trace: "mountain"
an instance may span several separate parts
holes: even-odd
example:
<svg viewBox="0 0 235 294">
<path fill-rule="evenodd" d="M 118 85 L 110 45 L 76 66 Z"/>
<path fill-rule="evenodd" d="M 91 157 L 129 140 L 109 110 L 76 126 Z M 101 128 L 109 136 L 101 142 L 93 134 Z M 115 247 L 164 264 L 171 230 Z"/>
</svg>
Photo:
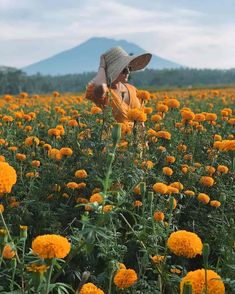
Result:
<svg viewBox="0 0 235 294">
<path fill-rule="evenodd" d="M 126 52 L 134 54 L 138 54 L 146 52 L 145 50 L 138 46 L 125 40 L 117 40 L 106 38 L 100 38 L 94 37 L 79 45 L 73 48 L 62 52 L 51 57 L 25 67 L 21 69 L 28 74 L 32 75 L 37 73 L 54 75 L 61 74 L 59 75 L 70 74 L 97 71 L 99 64 L 99 56 L 112 47 L 121 46 Z M 172 68 L 177 68 L 181 67 L 180 65 L 155 55 L 154 54 L 147 68 L 157 69 Z"/>
</svg>

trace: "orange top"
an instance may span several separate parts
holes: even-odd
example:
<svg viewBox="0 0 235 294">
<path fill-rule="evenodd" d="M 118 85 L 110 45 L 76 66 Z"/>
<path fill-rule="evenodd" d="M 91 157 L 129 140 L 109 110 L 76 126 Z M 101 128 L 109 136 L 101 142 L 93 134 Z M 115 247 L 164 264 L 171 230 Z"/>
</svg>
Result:
<svg viewBox="0 0 235 294">
<path fill-rule="evenodd" d="M 129 109 L 137 108 L 141 108 L 141 104 L 140 101 L 137 96 L 136 92 L 136 88 L 132 85 L 125 83 L 125 85 L 127 88 L 129 93 L 130 103 L 128 104 L 124 101 L 123 100 L 121 96 L 112 89 L 110 89 L 111 97 L 109 101 L 107 97 L 103 98 L 95 99 L 93 93 L 94 85 L 90 84 L 87 88 L 85 95 L 85 99 L 86 98 L 92 101 L 99 107 L 103 108 L 107 105 L 111 106 L 113 110 L 113 115 L 116 121 L 120 123 L 129 122 L 127 115 Z"/>
</svg>

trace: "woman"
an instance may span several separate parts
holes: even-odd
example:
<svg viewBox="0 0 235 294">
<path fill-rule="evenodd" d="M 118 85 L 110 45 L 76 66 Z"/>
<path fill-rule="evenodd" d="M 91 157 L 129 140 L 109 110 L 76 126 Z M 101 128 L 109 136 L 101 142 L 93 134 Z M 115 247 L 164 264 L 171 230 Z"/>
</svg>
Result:
<svg viewBox="0 0 235 294">
<path fill-rule="evenodd" d="M 91 100 L 98 106 L 102 108 L 108 105 L 112 107 L 113 116 L 117 122 L 122 123 L 129 122 L 127 113 L 130 109 L 137 108 L 141 108 L 141 104 L 136 94 L 136 88 L 128 83 L 129 72 L 143 69 L 149 62 L 152 56 L 150 53 L 146 53 L 139 55 L 130 55 L 120 47 L 116 47 L 109 50 L 100 57 L 100 64 L 98 72 L 96 76 L 88 85 L 85 97 L 90 100 Z"/>
</svg>

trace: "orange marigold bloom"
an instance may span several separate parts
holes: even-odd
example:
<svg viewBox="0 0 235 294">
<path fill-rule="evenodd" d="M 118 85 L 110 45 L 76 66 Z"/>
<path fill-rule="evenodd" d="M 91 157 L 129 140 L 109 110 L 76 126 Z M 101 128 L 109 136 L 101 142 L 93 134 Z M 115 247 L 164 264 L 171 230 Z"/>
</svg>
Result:
<svg viewBox="0 0 235 294">
<path fill-rule="evenodd" d="M 103 208 L 103 212 L 106 213 L 111 212 L 113 209 L 113 205 L 105 205 Z"/>
<path fill-rule="evenodd" d="M 140 201 L 136 200 L 134 203 L 135 208 L 136 207 L 139 207 L 143 205 L 144 204 Z"/>
<path fill-rule="evenodd" d="M 163 167 L 163 174 L 168 175 L 166 176 L 171 176 L 173 174 L 173 170 L 171 168 L 167 167 Z"/>
<path fill-rule="evenodd" d="M 152 188 L 153 188 L 154 191 L 161 194 L 166 194 L 168 190 L 168 186 L 163 183 L 159 182 L 157 183 L 155 183 Z"/>
<path fill-rule="evenodd" d="M 12 259 L 15 255 L 16 253 L 8 243 L 6 246 L 5 244 L 2 254 L 4 259 Z"/>
<path fill-rule="evenodd" d="M 121 289 L 125 289 L 130 287 L 136 282 L 138 278 L 136 272 L 132 269 L 122 269 L 118 270 L 114 277 L 114 283 L 117 287 Z"/>
<path fill-rule="evenodd" d="M 229 123 L 227 124 L 234 125 L 235 125 L 235 118 L 230 118 L 227 122 Z"/>
<path fill-rule="evenodd" d="M 184 194 L 188 196 L 195 196 L 195 192 L 190 190 L 186 190 L 185 192 L 184 190 Z"/>
<path fill-rule="evenodd" d="M 72 149 L 68 147 L 63 147 L 65 148 L 61 148 L 59 152 L 60 152 L 61 155 L 66 156 L 70 156 L 68 157 L 72 156 L 73 152 L 73 150 Z"/>
<path fill-rule="evenodd" d="M 154 110 L 150 107 L 144 107 L 144 112 L 147 114 L 151 114 L 153 111 Z"/>
<path fill-rule="evenodd" d="M 87 178 L 88 175 L 87 174 L 86 170 L 82 169 L 81 170 L 77 170 L 75 173 L 75 177 L 80 178 Z"/>
<path fill-rule="evenodd" d="M 77 184 L 77 189 L 82 189 L 86 187 L 86 183 L 82 182 Z"/>
<path fill-rule="evenodd" d="M 206 176 L 202 176 L 200 179 L 200 183 L 203 185 L 208 187 L 213 186 L 214 182 L 214 179 L 212 177 Z"/>
<path fill-rule="evenodd" d="M 222 173 L 227 174 L 229 170 L 227 166 L 221 165 L 220 164 L 217 168 L 217 171 Z"/>
<path fill-rule="evenodd" d="M 78 185 L 76 182 L 69 182 L 69 184 L 68 182 L 66 186 L 71 189 L 77 189 Z"/>
<path fill-rule="evenodd" d="M 17 153 L 16 155 L 16 159 L 20 161 L 22 161 L 26 160 L 26 155 L 21 153 Z"/>
<path fill-rule="evenodd" d="M 13 185 L 16 183 L 17 177 L 15 169 L 6 162 L 1 162 L 0 160 L 0 194 L 6 193 L 10 193 Z"/>
<path fill-rule="evenodd" d="M 210 198 L 207 194 L 203 193 L 199 193 L 198 197 L 197 198 L 199 201 L 205 204 L 208 204 L 210 202 Z"/>
<path fill-rule="evenodd" d="M 133 108 L 128 111 L 127 116 L 130 121 L 134 121 L 145 122 L 147 119 L 147 115 L 142 110 L 137 108 Z"/>
<path fill-rule="evenodd" d="M 102 112 L 102 109 L 96 106 L 93 106 L 91 109 L 91 113 L 93 114 L 97 114 Z"/>
<path fill-rule="evenodd" d="M 222 141 L 222 137 L 220 135 L 216 134 L 214 136 L 214 140 L 217 141 Z"/>
<path fill-rule="evenodd" d="M 192 111 L 187 111 L 183 110 L 185 111 L 181 111 L 181 115 L 184 120 L 189 121 L 194 119 L 195 115 Z"/>
<path fill-rule="evenodd" d="M 29 146 L 30 146 L 34 145 L 32 144 L 39 145 L 40 141 L 36 136 L 29 136 L 31 137 L 27 137 L 25 140 L 25 144 Z"/>
<path fill-rule="evenodd" d="M 151 257 L 151 260 L 154 262 L 152 263 L 158 264 L 164 262 L 165 258 L 165 256 L 157 255 L 155 255 Z"/>
<path fill-rule="evenodd" d="M 180 294 L 184 293 L 183 292 L 183 287 L 185 283 L 189 282 L 192 286 L 192 293 L 199 294 L 203 294 L 205 290 L 205 270 L 203 269 L 199 269 L 197 270 L 188 272 L 186 276 L 181 280 L 180 285 Z M 212 270 L 207 270 L 207 293 L 210 294 L 223 294 L 225 293 L 225 289 L 224 284 L 220 277 L 217 273 Z"/>
<path fill-rule="evenodd" d="M 214 113 L 206 113 L 205 117 L 206 121 L 213 121 L 217 120 L 217 115 Z"/>
<path fill-rule="evenodd" d="M 52 148 L 48 150 L 48 157 L 50 158 L 58 161 L 62 159 L 62 154 L 59 152 L 61 151 L 55 148 Z"/>
<path fill-rule="evenodd" d="M 184 187 L 182 183 L 178 182 L 174 182 L 170 184 L 171 187 L 175 187 L 176 188 L 180 191 L 183 190 Z"/>
<path fill-rule="evenodd" d="M 199 238 L 197 234 L 184 230 L 179 230 L 179 231 L 171 233 L 171 234 L 167 241 L 167 245 L 171 252 L 178 256 L 182 256 L 188 258 L 193 258 L 197 255 L 200 254 L 201 256 L 203 245 L 201 239 Z"/>
<path fill-rule="evenodd" d="M 1 203 L 0 205 L 0 213 L 3 213 L 4 211 L 4 207 Z"/>
<path fill-rule="evenodd" d="M 171 134 L 169 132 L 165 131 L 159 131 L 156 133 L 156 137 L 161 138 L 163 138 L 169 140 L 171 139 Z"/>
<path fill-rule="evenodd" d="M 45 234 L 47 235 L 42 235 L 38 236 L 33 240 L 32 244 L 32 248 L 33 252 L 37 254 L 40 258 L 48 259 L 55 258 L 63 258 L 67 256 L 69 254 L 71 245 L 70 244 L 66 238 L 59 235 L 51 234 Z"/>
<path fill-rule="evenodd" d="M 151 116 L 151 121 L 156 122 L 160 120 L 162 120 L 162 116 L 158 115 L 160 114 L 156 114 Z"/>
<path fill-rule="evenodd" d="M 79 292 L 79 294 L 105 294 L 101 289 L 97 287 L 92 283 L 88 283 L 84 284 Z"/>
<path fill-rule="evenodd" d="M 167 112 L 169 108 L 168 107 L 168 106 L 162 103 L 158 103 L 157 106 L 157 110 L 160 112 Z"/>
<path fill-rule="evenodd" d="M 68 123 L 68 125 L 74 127 L 78 126 L 78 122 L 74 119 L 73 120 L 69 120 Z"/>
<path fill-rule="evenodd" d="M 214 173 L 215 173 L 216 169 L 212 166 L 206 166 L 205 168 L 207 172 L 211 175 Z"/>
<path fill-rule="evenodd" d="M 150 98 L 150 93 L 148 91 L 144 90 L 137 90 L 137 97 L 141 100 L 149 100 Z"/>
<path fill-rule="evenodd" d="M 103 196 L 98 193 L 96 193 L 92 195 L 89 200 L 91 203 L 97 202 L 100 203 L 103 201 Z"/>
<path fill-rule="evenodd" d="M 154 220 L 157 221 L 163 221 L 165 217 L 164 213 L 160 211 L 156 211 L 154 214 Z"/>
<path fill-rule="evenodd" d="M 172 98 L 167 101 L 167 105 L 171 108 L 179 108 L 180 106 L 180 102 L 176 99 Z"/>
<path fill-rule="evenodd" d="M 197 113 L 199 114 L 195 114 L 194 121 L 199 122 L 201 122 L 205 121 L 205 115 L 201 113 Z"/>
<path fill-rule="evenodd" d="M 41 161 L 35 160 L 34 159 L 31 163 L 32 166 L 35 167 L 39 167 L 41 163 L 39 162 Z"/>
<path fill-rule="evenodd" d="M 212 200 L 211 202 L 210 200 L 210 206 L 215 207 L 220 207 L 221 206 L 221 202 L 216 200 Z"/>
<path fill-rule="evenodd" d="M 166 159 L 167 162 L 172 164 L 173 163 L 175 162 L 176 158 L 173 156 L 167 156 Z"/>
<path fill-rule="evenodd" d="M 168 186 L 167 193 L 166 194 L 172 195 L 170 194 L 175 194 L 179 193 L 179 189 L 175 187 L 171 186 Z"/>
<path fill-rule="evenodd" d="M 133 192 L 138 195 L 140 195 L 141 194 L 140 187 L 138 184 L 135 188 L 134 186 Z"/>
</svg>

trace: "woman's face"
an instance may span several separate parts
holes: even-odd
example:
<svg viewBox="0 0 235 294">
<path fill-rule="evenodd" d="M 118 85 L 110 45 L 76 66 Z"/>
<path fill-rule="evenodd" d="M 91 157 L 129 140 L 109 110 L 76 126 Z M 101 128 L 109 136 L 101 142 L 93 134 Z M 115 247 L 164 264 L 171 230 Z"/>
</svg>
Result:
<svg viewBox="0 0 235 294">
<path fill-rule="evenodd" d="M 120 73 L 118 77 L 113 83 L 113 84 L 117 84 L 119 82 L 123 83 L 127 82 L 130 74 L 130 69 L 127 65 L 127 67 L 125 67 L 121 73 Z"/>
</svg>

